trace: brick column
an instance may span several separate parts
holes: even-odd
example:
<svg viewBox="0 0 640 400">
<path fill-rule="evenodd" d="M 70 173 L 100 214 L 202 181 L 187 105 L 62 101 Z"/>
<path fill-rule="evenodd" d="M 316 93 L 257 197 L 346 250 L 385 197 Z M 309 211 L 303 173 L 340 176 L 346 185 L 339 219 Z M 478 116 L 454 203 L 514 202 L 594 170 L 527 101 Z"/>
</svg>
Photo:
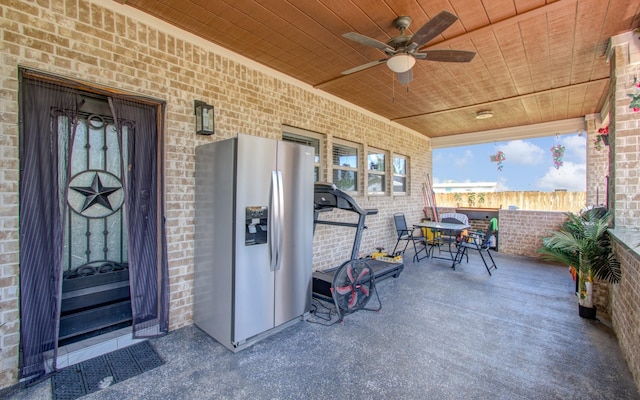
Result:
<svg viewBox="0 0 640 400">
<path fill-rule="evenodd" d="M 590 114 L 585 116 L 585 123 L 587 130 L 587 140 L 586 195 L 586 206 L 599 205 L 607 205 L 607 181 L 609 174 L 609 147 L 601 144 L 599 150 L 595 144 L 598 134 L 598 129 L 606 127 L 609 122 L 607 117 L 603 123 L 599 114 Z"/>
<path fill-rule="evenodd" d="M 610 179 L 609 204 L 614 216 L 614 227 L 619 228 L 633 228 L 640 225 L 640 130 L 639 126 L 640 112 L 635 112 L 629 108 L 630 99 L 629 94 L 640 92 L 640 88 L 635 86 L 634 82 L 640 82 L 640 32 L 628 32 L 611 38 L 609 53 L 611 68 L 612 111 L 610 117 L 610 159 L 609 163 Z"/>
</svg>

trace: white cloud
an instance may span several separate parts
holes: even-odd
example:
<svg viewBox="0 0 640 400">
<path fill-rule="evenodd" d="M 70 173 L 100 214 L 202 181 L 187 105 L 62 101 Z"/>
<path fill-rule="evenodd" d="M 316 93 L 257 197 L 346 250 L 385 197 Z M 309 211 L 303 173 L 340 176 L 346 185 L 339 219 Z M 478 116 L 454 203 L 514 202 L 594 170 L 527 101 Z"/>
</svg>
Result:
<svg viewBox="0 0 640 400">
<path fill-rule="evenodd" d="M 521 140 L 509 141 L 506 145 L 498 145 L 498 149 L 504 152 L 505 156 L 505 163 L 510 163 L 528 165 L 532 165 L 539 164 L 544 156 L 544 152 L 542 148 L 530 142 Z"/>
<path fill-rule="evenodd" d="M 498 185 L 497 186 L 497 191 L 508 191 L 510 190 L 508 186 L 507 185 L 507 180 L 504 176 L 500 175 L 497 180 Z"/>
<path fill-rule="evenodd" d="M 474 158 L 473 153 L 471 150 L 466 150 L 462 156 L 458 157 L 453 160 L 453 164 L 455 168 L 463 168 L 467 166 L 473 159 Z"/>
<path fill-rule="evenodd" d="M 581 136 L 577 135 L 570 135 L 562 137 L 561 144 L 565 146 L 565 157 L 572 161 L 579 163 L 586 163 L 586 135 Z"/>
<path fill-rule="evenodd" d="M 544 176 L 536 181 L 536 186 L 541 189 L 551 190 L 560 189 L 565 189 L 568 191 L 586 191 L 586 164 L 582 163 L 576 163 L 564 161 L 563 165 L 559 169 L 555 169 L 552 165 L 548 170 Z"/>
</svg>

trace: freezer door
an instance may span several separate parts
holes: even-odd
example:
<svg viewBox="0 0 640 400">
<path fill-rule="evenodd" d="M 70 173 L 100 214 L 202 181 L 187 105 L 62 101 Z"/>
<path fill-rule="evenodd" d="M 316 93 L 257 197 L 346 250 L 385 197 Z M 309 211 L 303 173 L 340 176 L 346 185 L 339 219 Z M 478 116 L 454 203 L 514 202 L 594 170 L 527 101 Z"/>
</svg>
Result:
<svg viewBox="0 0 640 400">
<path fill-rule="evenodd" d="M 233 268 L 234 222 L 232 217 L 234 208 L 233 195 L 235 185 L 234 180 L 236 144 L 233 139 L 219 142 L 201 145 L 196 148 L 195 195 L 195 239 L 194 260 L 195 264 L 194 285 L 194 323 L 225 346 L 230 347 L 232 327 L 233 295 Z"/>
<path fill-rule="evenodd" d="M 288 142 L 278 142 L 277 167 L 282 175 L 283 199 L 283 220 L 281 265 L 275 274 L 275 312 L 274 327 L 282 324 L 302 315 L 311 309 L 311 296 L 313 249 L 313 205 L 314 149 L 310 147 Z"/>
<path fill-rule="evenodd" d="M 271 213 L 272 173 L 276 168 L 276 151 L 277 141 L 269 139 L 240 134 L 237 141 L 235 225 L 236 223 L 234 285 L 234 325 L 232 342 L 238 343 L 272 328 L 274 317 L 274 273 L 271 266 L 271 234 L 267 235 L 267 243 L 250 245 L 245 245 L 246 207 L 255 207 L 268 206 Z M 268 225 L 274 224 L 270 217 Z"/>
</svg>

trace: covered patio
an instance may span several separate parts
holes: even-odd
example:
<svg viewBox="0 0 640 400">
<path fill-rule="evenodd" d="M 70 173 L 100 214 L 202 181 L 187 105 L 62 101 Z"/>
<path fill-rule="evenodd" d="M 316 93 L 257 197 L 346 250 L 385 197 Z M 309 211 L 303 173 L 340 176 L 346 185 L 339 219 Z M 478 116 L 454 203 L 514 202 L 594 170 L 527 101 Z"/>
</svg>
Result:
<svg viewBox="0 0 640 400">
<path fill-rule="evenodd" d="M 636 399 L 640 398 L 613 331 L 606 321 L 582 319 L 578 315 L 573 283 L 567 268 L 541 263 L 530 258 L 495 253 L 498 271 L 489 277 L 477 254 L 471 254 L 468 262 L 452 270 L 447 262 L 426 259 L 418 263 L 408 262 L 400 277 L 379 282 L 378 288 L 383 307 L 380 313 L 360 311 L 346 317 L 343 325 L 336 324 L 329 327 L 307 322 L 301 322 L 237 354 L 232 353 L 193 325 L 170 332 L 167 336 L 150 341 L 165 361 L 164 365 L 85 397 L 89 399 L 208 399 L 282 399 L 367 398 L 437 399 L 452 398 L 485 399 Z M 52 395 L 48 380 L 38 385 L 10 393 L 9 397 L 17 399 L 47 399 Z"/>
<path fill-rule="evenodd" d="M 379 1 L 375 19 L 368 16 L 369 2 L 346 2 L 349 9 L 301 12 L 289 2 L 271 1 L 274 7 L 222 0 L 202 13 L 200 6 L 190 8 L 196 18 L 184 27 L 140 8 L 143 3 L 153 8 L 158 2 L 119 0 L 12 1 L 2 6 L 4 65 L 1 76 L 5 90 L 0 149 L 5 153 L 2 193 L 0 316 L 0 398 L 50 398 L 49 380 L 24 390 L 19 384 L 25 374 L 23 326 L 33 326 L 25 316 L 25 287 L 32 267 L 23 256 L 37 254 L 23 239 L 21 189 L 27 187 L 22 174 L 24 105 L 19 95 L 24 71 L 83 94 L 83 105 L 107 105 L 102 116 L 113 118 L 109 102 L 115 96 L 157 108 L 160 127 L 153 134 L 158 165 L 153 186 L 165 211 L 155 214 L 159 251 L 150 258 L 167 267 L 149 287 L 162 287 L 162 337 L 150 339 L 166 364 L 86 398 L 509 398 L 639 398 L 640 364 L 638 324 L 640 254 L 637 250 L 640 201 L 637 195 L 639 115 L 629 104 L 629 96 L 639 94 L 640 42 L 634 30 L 638 25 L 638 1 L 574 1 L 504 2 L 512 11 L 489 2 L 464 1 L 448 7 L 415 0 L 394 9 Z M 578 317 L 573 283 L 566 268 L 542 264 L 533 257 L 539 243 L 531 232 L 544 232 L 558 222 L 530 211 L 503 211 L 500 255 L 496 254 L 498 269 L 490 278 L 476 256 L 453 272 L 447 263 L 427 261 L 407 265 L 401 276 L 379 284 L 383 308 L 380 314 L 361 312 L 346 317 L 345 324 L 328 327 L 302 322 L 234 356 L 193 325 L 194 291 L 195 147 L 244 134 L 280 140 L 286 135 L 317 142 L 317 180 L 329 181 L 344 170 L 361 177 L 352 195 L 362 207 L 380 210 L 367 221 L 367 234 L 360 249 L 363 255 L 395 244 L 392 214 L 403 210 L 411 223 L 422 218 L 422 180 L 432 172 L 432 148 L 582 131 L 590 144 L 604 125 L 611 125 L 611 143 L 606 151 L 587 150 L 587 204 L 594 204 L 605 191 L 614 217 L 614 249 L 621 257 L 624 279 L 611 290 L 609 320 L 589 321 Z M 396 30 L 390 25 L 396 15 L 413 15 L 413 30 L 446 8 L 457 12 L 461 20 L 432 45 L 477 51 L 476 63 L 444 67 L 435 62 L 416 67 L 411 90 L 400 90 L 395 75 L 381 66 L 347 76 L 341 73 L 379 54 L 343 37 L 349 31 L 384 40 Z M 345 237 L 320 228 L 314 237 L 314 270 L 325 269 L 348 256 L 336 249 Z M 43 337 L 50 347 L 36 351 L 38 373 L 56 350 L 59 302 L 54 302 L 43 320 L 56 338 Z M 211 104 L 215 123 L 210 135 L 196 134 L 194 104 Z M 61 293 L 50 277 L 61 278 L 49 253 L 52 270 L 36 275 L 47 293 L 29 285 L 32 292 L 50 300 Z M 263 21 L 278 23 L 265 34 L 253 24 L 238 23 L 236 6 L 244 7 L 243 21 L 255 19 L 259 7 Z M 370 192 L 369 175 L 403 183 L 399 191 L 391 184 L 377 194 Z M 386 156 L 385 173 L 376 175 L 366 160 L 369 155 Z M 342 153 L 359 155 L 355 168 L 345 169 L 331 156 Z M 183 1 L 165 1 L 178 8 L 162 7 L 171 15 L 184 17 Z M 503 55 L 524 54 L 528 50 L 532 64 L 502 59 Z M 222 41 L 205 32 L 194 32 L 193 26 L 220 30 Z M 329 17 L 326 25 L 309 23 L 306 14 Z M 495 112 L 495 118 L 478 118 L 488 107 Z M 510 223 L 520 236 L 503 234 Z M 293 22 L 306 31 L 287 33 Z M 495 66 L 509 75 L 496 80 Z M 574 55 L 571 69 L 562 55 Z M 391 160 L 405 166 L 397 174 Z M 532 85 L 531 77 L 542 77 L 544 82 Z M 508 253 L 510 239 L 520 246 Z M 327 2 L 308 2 L 325 10 Z M 88 125 L 93 114 L 82 111 Z M 58 171 L 44 164 L 42 171 Z M 304 47 L 289 38 L 303 39 Z"/>
</svg>

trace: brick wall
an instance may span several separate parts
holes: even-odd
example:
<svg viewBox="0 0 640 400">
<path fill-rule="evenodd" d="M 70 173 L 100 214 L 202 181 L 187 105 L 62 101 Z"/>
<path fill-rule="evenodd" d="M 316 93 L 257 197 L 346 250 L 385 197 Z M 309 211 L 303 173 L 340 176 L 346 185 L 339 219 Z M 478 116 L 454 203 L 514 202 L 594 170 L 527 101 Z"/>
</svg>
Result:
<svg viewBox="0 0 640 400">
<path fill-rule="evenodd" d="M 610 203 L 614 211 L 614 227 L 619 228 L 633 228 L 640 225 L 640 174 L 640 113 L 632 111 L 629 107 L 630 98 L 626 95 L 636 92 L 638 88 L 634 86 L 637 78 L 640 73 L 640 64 L 629 65 L 629 47 L 625 45 L 615 46 L 614 55 L 611 59 L 612 78 L 611 76 L 612 98 L 615 108 L 611 114 L 610 133 L 610 163 L 609 168 L 611 172 L 610 185 L 611 196 Z"/>
<path fill-rule="evenodd" d="M 534 257 L 538 257 L 537 251 L 542 245 L 542 237 L 548 236 L 548 231 L 557 229 L 566 219 L 564 212 L 538 211 L 512 210 L 500 210 L 499 215 L 499 249 L 501 253 L 513 254 Z"/>
<path fill-rule="evenodd" d="M 609 155 L 610 187 L 609 205 L 613 212 L 615 232 L 629 233 L 633 240 L 623 240 L 616 238 L 613 243 L 614 253 L 621 264 L 622 276 L 620 283 L 612 286 L 612 293 L 610 307 L 614 329 L 621 347 L 637 386 L 640 387 L 640 313 L 640 256 L 637 251 L 637 229 L 640 224 L 640 184 L 638 172 L 640 168 L 640 113 L 635 112 L 629 108 L 629 94 L 635 93 L 638 89 L 635 85 L 640 70 L 637 43 L 631 36 L 637 32 L 618 35 L 615 40 L 626 37 L 619 45 L 614 45 L 610 54 L 611 74 L 611 92 L 609 98 L 612 108 L 610 115 L 610 151 Z M 636 64 L 630 64 L 633 52 Z"/>
<path fill-rule="evenodd" d="M 0 332 L 0 388 L 17 383 L 19 330 L 18 309 L 18 178 L 18 66 L 23 66 L 105 87 L 166 101 L 165 138 L 165 191 L 170 289 L 170 330 L 192 323 L 194 179 L 194 147 L 209 141 L 232 137 L 239 132 L 280 139 L 283 124 L 327 134 L 322 153 L 326 156 L 334 138 L 351 141 L 362 146 L 370 146 L 408 157 L 410 179 L 409 196 L 354 196 L 361 207 L 379 209 L 379 213 L 368 218 L 361 249 L 365 254 L 380 246 L 390 249 L 396 241 L 391 214 L 398 211 L 406 212 L 408 221 L 419 220 L 422 214 L 421 180 L 431 168 L 431 151 L 428 139 L 289 78 L 247 60 L 114 1 L 54 0 L 1 2 L 0 8 L 2 60 L 0 67 L 1 96 L 0 141 L 0 313 Z M 321 227 L 314 238 L 314 268 L 336 265 L 346 259 L 351 250 L 352 232 Z M 193 103 L 196 99 L 215 105 L 215 136 L 206 137 L 194 135 Z M 330 164 L 323 164 L 323 177 L 331 176 Z M 361 194 L 365 187 L 361 181 L 359 189 Z M 361 168 L 366 164 L 362 156 Z"/>
<path fill-rule="evenodd" d="M 616 258 L 620 261 L 622 270 L 622 278 L 619 283 L 611 286 L 611 302 L 612 306 L 611 317 L 617 338 L 625 358 L 636 383 L 636 386 L 640 388 L 640 347 L 638 343 L 640 336 L 640 255 L 628 246 L 614 240 L 613 247 Z"/>
</svg>

